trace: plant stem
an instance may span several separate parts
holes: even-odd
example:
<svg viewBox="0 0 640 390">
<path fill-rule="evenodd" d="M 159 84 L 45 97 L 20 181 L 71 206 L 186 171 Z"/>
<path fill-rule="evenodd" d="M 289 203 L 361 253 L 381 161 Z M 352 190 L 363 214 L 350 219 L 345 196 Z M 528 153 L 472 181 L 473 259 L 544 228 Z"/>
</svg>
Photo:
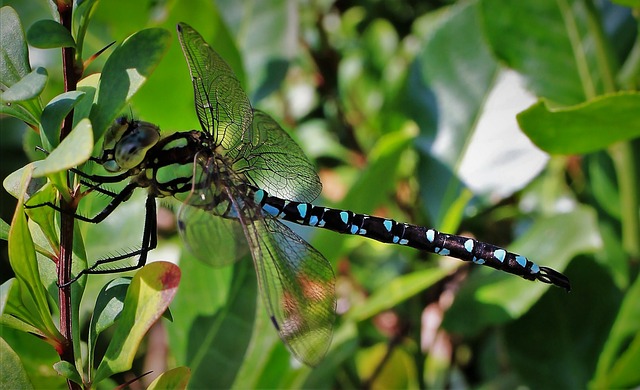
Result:
<svg viewBox="0 0 640 390">
<path fill-rule="evenodd" d="M 80 76 L 76 70 L 75 61 L 75 49 L 72 47 L 63 47 L 62 51 L 64 86 L 65 92 L 77 90 L 77 82 Z M 72 4 L 63 0 L 57 1 L 61 24 L 71 32 L 72 14 Z M 60 135 L 60 142 L 71 132 L 73 123 L 73 109 L 66 117 L 64 120 Z"/>
<path fill-rule="evenodd" d="M 60 256 L 58 266 L 58 284 L 65 287 L 59 288 L 60 322 L 60 330 L 65 339 L 60 356 L 62 360 L 74 365 L 75 361 L 73 344 L 72 297 L 71 293 L 72 289 L 68 282 L 71 278 L 71 271 L 73 255 L 74 214 L 73 195 L 71 204 L 60 196 L 60 205 L 65 212 L 60 214 L 61 221 L 60 236 Z M 71 47 L 63 47 L 62 52 L 64 83 L 65 92 L 76 90 L 78 80 L 80 76 L 75 65 L 75 49 Z M 58 0 L 57 5 L 61 23 L 70 33 L 72 20 L 72 1 Z M 73 123 L 73 109 L 65 118 L 61 129 L 60 136 L 60 142 L 71 132 Z M 67 379 L 68 388 L 72 390 L 81 389 L 79 384 Z"/>
<path fill-rule="evenodd" d="M 61 198 L 61 206 L 67 212 L 61 213 L 60 244 L 60 254 L 58 266 L 58 281 L 63 287 L 58 289 L 59 294 L 60 316 L 60 330 L 65 339 L 62 351 L 59 357 L 63 360 L 73 364 L 75 359 L 74 355 L 72 331 L 73 330 L 71 296 L 71 285 L 66 284 L 71 278 L 72 252 L 73 243 L 74 221 L 73 214 L 75 209 Z M 66 380 L 70 389 L 79 389 L 80 387 L 72 381 Z"/>
<path fill-rule="evenodd" d="M 623 142 L 612 145 L 608 150 L 614 164 L 619 187 L 620 199 L 622 234 L 622 239 L 623 247 L 628 254 L 634 258 L 640 258 L 640 242 L 637 237 L 640 237 L 640 223 L 637 211 L 640 207 L 640 197 L 637 184 L 638 177 L 635 167 L 634 154 L 631 146 L 629 142 Z"/>
<path fill-rule="evenodd" d="M 620 203 L 621 211 L 622 239 L 623 247 L 628 254 L 637 259 L 640 255 L 640 243 L 637 239 L 640 235 L 640 223 L 637 212 L 640 202 L 637 187 L 637 176 L 632 148 L 629 142 L 621 142 L 608 147 L 608 152 L 613 161 L 620 190 Z M 603 82 L 604 92 L 609 94 L 617 92 L 614 72 L 618 71 L 618 66 L 614 62 L 613 51 L 602 27 L 597 10 L 592 0 L 583 0 L 586 7 L 590 30 L 594 38 L 597 62 L 599 67 L 599 72 Z"/>
</svg>

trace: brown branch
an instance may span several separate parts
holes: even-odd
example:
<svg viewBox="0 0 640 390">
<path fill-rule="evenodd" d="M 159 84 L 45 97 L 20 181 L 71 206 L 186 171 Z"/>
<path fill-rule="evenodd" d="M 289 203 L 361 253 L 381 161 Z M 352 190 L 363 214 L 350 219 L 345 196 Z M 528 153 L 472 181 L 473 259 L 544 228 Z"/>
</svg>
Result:
<svg viewBox="0 0 640 390">
<path fill-rule="evenodd" d="M 60 205 L 64 211 L 60 215 L 61 220 L 60 239 L 60 256 L 58 264 L 58 285 L 63 286 L 59 290 L 60 320 L 60 330 L 65 339 L 59 355 L 62 360 L 75 366 L 75 361 L 73 345 L 73 321 L 71 287 L 68 282 L 71 278 L 72 258 L 73 250 L 74 214 L 76 208 L 72 193 L 72 200 L 70 205 L 60 196 Z M 82 72 L 75 64 L 75 48 L 65 46 L 62 50 L 64 85 L 65 92 L 76 90 L 77 84 Z M 56 0 L 61 24 L 71 32 L 72 14 L 72 2 L 68 0 Z M 64 119 L 60 134 L 60 142 L 72 131 L 73 110 Z M 68 388 L 72 390 L 81 389 L 80 385 L 67 379 Z"/>
<path fill-rule="evenodd" d="M 65 92 L 76 90 L 80 75 L 75 64 L 75 49 L 72 47 L 63 47 L 62 51 L 64 86 Z M 59 0 L 57 2 L 59 15 L 61 24 L 71 32 L 72 16 L 72 5 L 71 1 Z M 64 120 L 60 135 L 60 142 L 72 131 L 73 109 Z"/>
</svg>

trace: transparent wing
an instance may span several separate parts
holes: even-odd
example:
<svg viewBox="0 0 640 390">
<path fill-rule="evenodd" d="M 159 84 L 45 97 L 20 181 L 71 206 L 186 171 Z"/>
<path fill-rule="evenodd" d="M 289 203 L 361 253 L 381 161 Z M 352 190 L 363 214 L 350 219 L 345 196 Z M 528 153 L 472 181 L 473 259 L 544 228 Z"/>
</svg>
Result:
<svg viewBox="0 0 640 390">
<path fill-rule="evenodd" d="M 204 263 L 216 267 L 227 265 L 233 263 L 249 253 L 249 248 L 241 226 L 239 220 L 220 217 L 202 209 L 183 203 L 178 213 L 178 228 L 183 241 L 191 253 Z"/>
<path fill-rule="evenodd" d="M 244 173 L 256 186 L 265 190 L 272 195 L 291 200 L 306 202 L 311 202 L 320 194 L 322 186 L 314 166 L 308 159 L 302 150 L 288 134 L 281 128 L 279 124 L 268 115 L 255 109 L 252 130 L 257 142 L 248 154 L 235 157 L 234 170 Z"/>
<path fill-rule="evenodd" d="M 193 170 L 193 181 L 192 190 L 183 201 L 178 213 L 178 227 L 181 237 L 191 253 L 204 263 L 215 266 L 221 266 L 233 263 L 249 253 L 249 249 L 238 215 L 237 202 L 223 202 L 228 197 L 222 193 L 224 186 L 213 183 L 215 168 L 215 158 L 198 153 L 194 159 Z"/>
<path fill-rule="evenodd" d="M 331 341 L 336 308 L 335 287 L 335 278 L 330 264 L 319 252 L 278 220 L 269 218 L 257 220 L 245 231 L 251 248 L 259 283 L 261 294 L 273 322 L 282 340 L 297 359 L 311 366 L 317 365 L 326 353 Z"/>
<path fill-rule="evenodd" d="M 203 130 L 213 135 L 216 146 L 220 145 L 226 150 L 232 150 L 240 147 L 244 144 L 253 144 L 251 131 L 252 109 L 249 100 L 230 67 L 204 40 L 200 34 L 187 24 L 181 22 L 177 27 L 180 44 L 189 67 L 194 89 L 196 111 Z"/>
</svg>

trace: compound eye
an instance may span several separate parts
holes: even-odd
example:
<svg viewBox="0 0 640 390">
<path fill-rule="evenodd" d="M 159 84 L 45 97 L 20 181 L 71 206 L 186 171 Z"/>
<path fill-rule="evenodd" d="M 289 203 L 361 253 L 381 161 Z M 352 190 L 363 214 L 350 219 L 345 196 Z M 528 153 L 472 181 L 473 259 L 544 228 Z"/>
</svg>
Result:
<svg viewBox="0 0 640 390">
<path fill-rule="evenodd" d="M 125 117 L 120 117 L 114 121 L 105 134 L 103 146 L 103 154 L 105 158 L 102 164 L 105 170 L 113 173 L 134 168 L 143 162 L 146 156 L 147 151 L 155 145 L 160 138 L 160 132 L 158 127 L 148 122 L 138 121 L 132 121 Z"/>
<path fill-rule="evenodd" d="M 144 161 L 147 151 L 155 145 L 160 138 L 159 128 L 151 123 L 139 121 L 132 123 L 134 127 L 130 128 L 130 131 L 125 133 L 115 146 L 115 151 L 114 155 L 115 161 L 120 168 L 124 170 L 130 169 L 135 167 Z"/>
</svg>

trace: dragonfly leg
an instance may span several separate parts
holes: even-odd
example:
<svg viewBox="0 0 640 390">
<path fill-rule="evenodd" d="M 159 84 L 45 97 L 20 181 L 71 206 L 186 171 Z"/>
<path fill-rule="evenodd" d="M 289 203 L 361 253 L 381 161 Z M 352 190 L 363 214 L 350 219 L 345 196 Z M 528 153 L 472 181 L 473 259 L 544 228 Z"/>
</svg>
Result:
<svg viewBox="0 0 640 390">
<path fill-rule="evenodd" d="M 116 183 L 120 182 L 133 175 L 128 171 L 119 174 L 114 176 L 94 175 L 88 174 L 74 168 L 71 168 L 70 171 L 79 176 L 90 181 L 101 184 L 110 183 Z"/>
<path fill-rule="evenodd" d="M 134 190 L 139 186 L 134 183 L 129 183 L 120 193 L 116 194 L 110 191 L 102 189 L 97 191 L 113 197 L 112 201 L 101 211 L 95 216 L 90 218 L 77 214 L 71 215 L 75 218 L 82 221 L 96 224 L 102 222 L 107 217 L 122 203 L 129 199 Z M 46 202 L 34 205 L 24 205 L 27 209 L 43 207 L 50 207 L 59 212 L 64 213 L 68 212 L 62 209 L 62 208 L 51 202 Z"/>
<path fill-rule="evenodd" d="M 83 270 L 74 277 L 68 282 L 58 287 L 64 287 L 78 280 L 81 276 L 91 274 L 107 274 L 119 272 L 124 272 L 138 269 L 144 266 L 146 263 L 148 252 L 156 248 L 157 244 L 157 217 L 155 197 L 150 195 L 147 198 L 145 206 L 145 220 L 141 248 L 137 250 L 120 255 L 98 260 L 90 267 Z M 136 265 L 127 266 L 114 269 L 98 269 L 98 267 L 139 255 Z"/>
</svg>

